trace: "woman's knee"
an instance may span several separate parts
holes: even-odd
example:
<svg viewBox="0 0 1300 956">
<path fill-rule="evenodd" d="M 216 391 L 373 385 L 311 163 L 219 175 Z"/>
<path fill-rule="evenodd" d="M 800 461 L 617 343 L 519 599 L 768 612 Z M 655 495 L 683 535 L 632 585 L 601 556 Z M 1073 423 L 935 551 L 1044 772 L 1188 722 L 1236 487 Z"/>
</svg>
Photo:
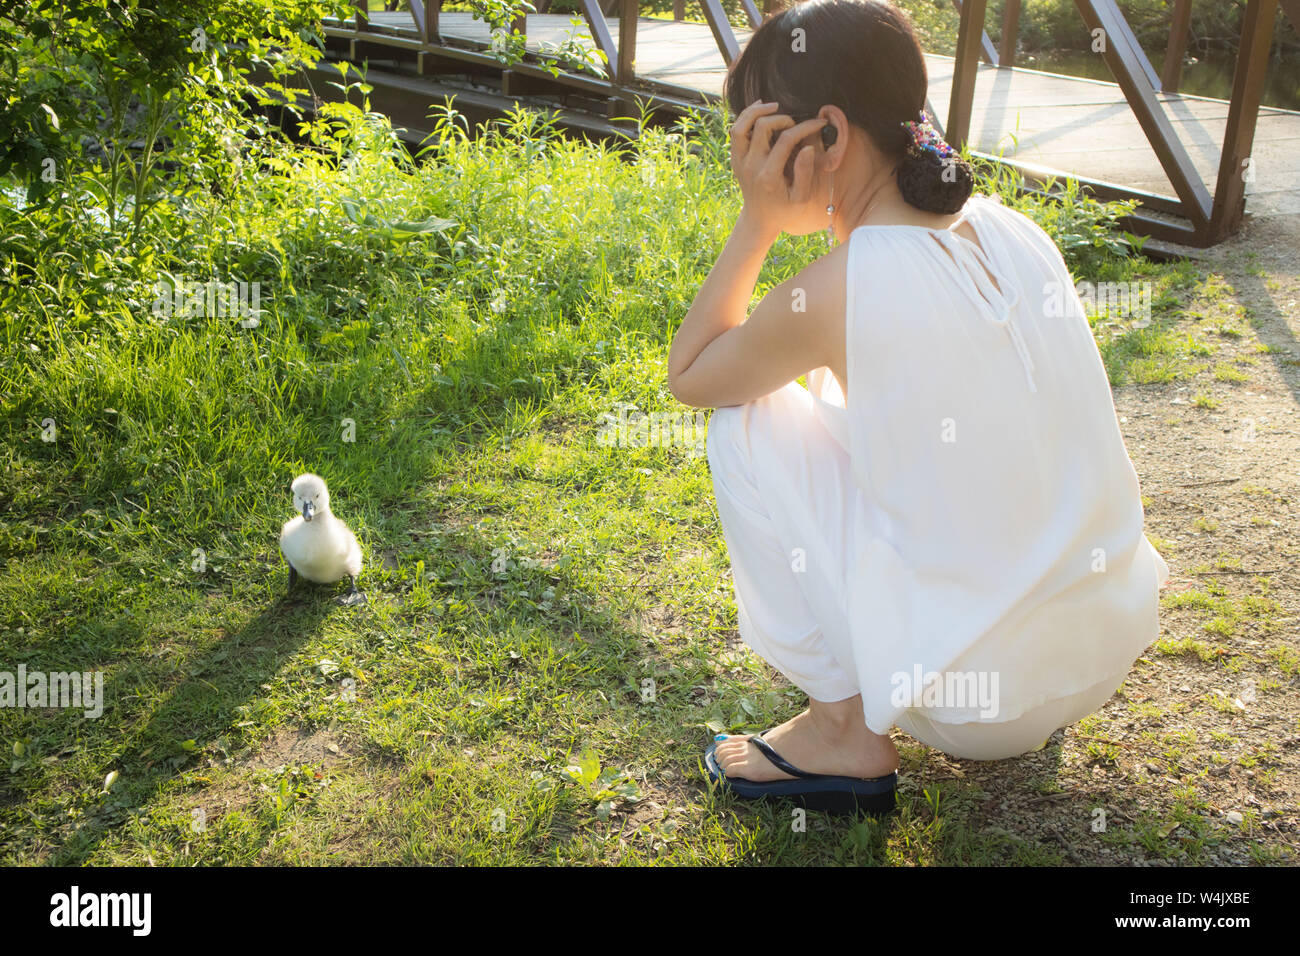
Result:
<svg viewBox="0 0 1300 956">
<path fill-rule="evenodd" d="M 742 405 L 720 407 L 714 410 L 709 420 L 706 442 L 706 449 L 717 445 L 720 452 L 747 454 L 750 442 L 773 442 L 782 434 L 799 431 L 801 427 L 814 423 L 815 416 L 807 390 L 794 381 L 773 392 Z"/>
</svg>

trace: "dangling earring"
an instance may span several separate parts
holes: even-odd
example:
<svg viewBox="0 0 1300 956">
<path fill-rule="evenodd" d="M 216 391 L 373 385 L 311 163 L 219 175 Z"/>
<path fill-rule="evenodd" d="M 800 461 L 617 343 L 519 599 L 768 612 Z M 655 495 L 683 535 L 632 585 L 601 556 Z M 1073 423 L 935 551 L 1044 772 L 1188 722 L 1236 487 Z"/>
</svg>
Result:
<svg viewBox="0 0 1300 956">
<path fill-rule="evenodd" d="M 832 217 L 835 210 L 833 199 L 834 192 L 833 187 L 833 170 L 830 174 L 830 196 L 826 210 L 828 217 L 828 224 L 826 228 L 828 248 L 833 248 L 835 244 L 835 236 Z"/>
</svg>

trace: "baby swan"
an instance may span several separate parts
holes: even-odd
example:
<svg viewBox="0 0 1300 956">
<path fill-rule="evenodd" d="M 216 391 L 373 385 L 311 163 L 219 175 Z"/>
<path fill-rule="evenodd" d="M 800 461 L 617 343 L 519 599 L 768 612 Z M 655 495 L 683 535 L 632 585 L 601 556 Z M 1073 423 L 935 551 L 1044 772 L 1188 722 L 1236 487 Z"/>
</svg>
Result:
<svg viewBox="0 0 1300 956">
<path fill-rule="evenodd" d="M 362 553 L 358 541 L 346 524 L 330 511 L 328 487 L 322 478 L 312 473 L 304 473 L 294 480 L 291 487 L 295 510 L 302 513 L 284 523 L 280 537 L 280 548 L 289 566 L 289 591 L 293 588 L 299 576 L 316 583 L 335 583 L 347 575 L 351 580 L 351 591 L 339 601 L 345 605 L 364 603 L 367 596 L 358 590 L 356 580 L 362 570 Z"/>
</svg>

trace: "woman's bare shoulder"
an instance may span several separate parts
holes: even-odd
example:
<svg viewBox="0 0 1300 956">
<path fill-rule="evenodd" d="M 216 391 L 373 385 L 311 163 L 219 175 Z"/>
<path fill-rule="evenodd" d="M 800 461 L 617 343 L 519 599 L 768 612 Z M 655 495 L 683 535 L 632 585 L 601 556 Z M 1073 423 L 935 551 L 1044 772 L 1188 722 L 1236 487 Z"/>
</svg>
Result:
<svg viewBox="0 0 1300 956">
<path fill-rule="evenodd" d="M 792 298 L 802 294 L 807 306 L 806 310 L 815 321 L 832 329 L 837 318 L 842 322 L 846 301 L 846 277 L 851 250 L 849 241 L 844 241 L 807 264 L 791 281 L 793 285 L 791 291 Z"/>
</svg>

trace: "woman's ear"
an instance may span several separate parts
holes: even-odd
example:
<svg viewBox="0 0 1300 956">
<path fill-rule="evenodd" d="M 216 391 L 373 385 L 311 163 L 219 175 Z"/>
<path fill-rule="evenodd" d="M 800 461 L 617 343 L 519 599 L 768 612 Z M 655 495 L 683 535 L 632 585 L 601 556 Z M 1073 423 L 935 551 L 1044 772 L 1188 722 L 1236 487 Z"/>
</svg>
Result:
<svg viewBox="0 0 1300 956">
<path fill-rule="evenodd" d="M 826 172 L 834 171 L 841 163 L 848 146 L 849 126 L 846 114 L 838 106 L 826 105 L 819 111 L 818 116 L 828 121 L 820 133 L 820 142 L 824 152 L 820 165 Z"/>
</svg>

